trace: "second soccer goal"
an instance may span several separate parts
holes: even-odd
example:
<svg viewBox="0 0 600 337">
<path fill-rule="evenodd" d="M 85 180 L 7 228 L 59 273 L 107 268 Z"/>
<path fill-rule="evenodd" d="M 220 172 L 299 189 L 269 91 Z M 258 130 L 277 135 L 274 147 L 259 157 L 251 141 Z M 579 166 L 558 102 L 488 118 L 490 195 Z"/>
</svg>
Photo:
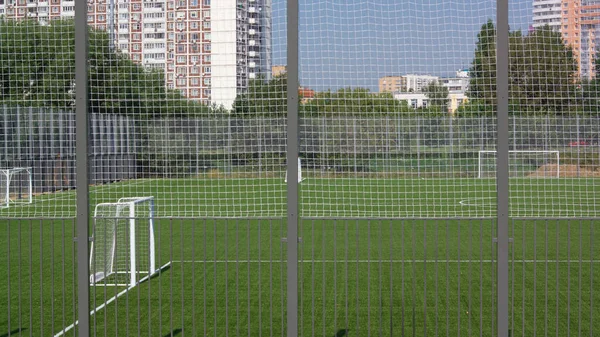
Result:
<svg viewBox="0 0 600 337">
<path fill-rule="evenodd" d="M 560 177 L 560 155 L 559 151 L 529 150 L 509 150 L 509 173 L 510 177 Z M 478 152 L 477 173 L 478 178 L 491 178 L 495 177 L 497 166 L 497 151 L 492 150 Z"/>
<path fill-rule="evenodd" d="M 156 257 L 154 237 L 154 197 L 133 197 L 131 198 L 122 198 L 113 203 L 100 203 L 95 208 L 94 215 L 93 238 L 90 255 L 90 285 L 96 285 L 125 286 L 132 287 L 159 271 L 156 267 Z"/>
</svg>

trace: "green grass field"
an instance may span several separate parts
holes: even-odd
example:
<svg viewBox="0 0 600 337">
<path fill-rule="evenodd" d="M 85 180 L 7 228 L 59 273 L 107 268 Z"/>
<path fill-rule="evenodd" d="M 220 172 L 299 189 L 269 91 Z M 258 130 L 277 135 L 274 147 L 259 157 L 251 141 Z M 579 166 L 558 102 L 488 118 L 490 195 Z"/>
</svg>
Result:
<svg viewBox="0 0 600 337">
<path fill-rule="evenodd" d="M 445 336 L 492 336 L 495 329 L 495 266 L 494 180 L 479 179 L 388 179 L 310 178 L 302 183 L 298 281 L 300 336 L 438 335 Z M 183 179 L 175 180 L 143 180 L 92 187 L 91 204 L 116 200 L 120 197 L 154 195 L 156 204 L 157 265 L 170 264 L 162 273 L 137 286 L 92 315 L 93 335 L 190 336 L 280 336 L 286 333 L 287 246 L 281 239 L 286 237 L 285 208 L 285 186 L 280 179 Z M 510 224 L 510 319 L 512 336 L 594 336 L 600 329 L 600 291 L 595 290 L 600 284 L 600 220 L 595 219 L 600 206 L 594 197 L 600 193 L 597 179 L 511 179 L 512 220 Z M 58 213 L 58 218 L 0 220 L 0 276 L 0 335 L 52 336 L 74 322 L 75 295 L 74 190 L 36 196 L 33 204 L 0 210 L 0 217 L 42 217 Z M 119 287 L 91 286 L 91 308 L 103 305 L 125 288 Z M 579 216 L 587 220 L 554 219 Z M 520 219 L 528 216 L 553 219 Z"/>
</svg>

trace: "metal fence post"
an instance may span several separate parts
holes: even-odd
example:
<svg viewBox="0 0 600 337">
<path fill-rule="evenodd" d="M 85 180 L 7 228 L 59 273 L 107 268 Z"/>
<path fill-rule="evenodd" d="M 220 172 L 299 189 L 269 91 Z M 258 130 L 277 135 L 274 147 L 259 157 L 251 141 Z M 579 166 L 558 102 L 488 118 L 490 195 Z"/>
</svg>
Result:
<svg viewBox="0 0 600 337">
<path fill-rule="evenodd" d="M 77 216 L 76 220 L 77 230 L 77 275 L 78 335 L 83 337 L 88 336 L 90 331 L 89 278 L 89 271 L 88 267 L 89 259 L 89 202 L 88 169 L 88 102 L 87 63 L 88 57 L 87 42 L 87 1 L 75 1 L 75 8 L 75 49 L 76 65 L 75 69 L 76 91 L 76 185 L 77 197 L 76 208 Z"/>
<path fill-rule="evenodd" d="M 299 145 L 298 122 L 298 111 L 299 103 L 298 99 L 299 71 L 298 57 L 299 19 L 299 11 L 298 0 L 287 0 L 287 77 L 287 116 L 288 120 L 287 137 L 287 172 L 288 176 L 287 183 L 287 305 L 287 337 L 293 337 L 298 335 L 298 281 L 297 277 L 298 269 L 298 233 L 299 211 L 299 191 L 297 162 Z"/>
<path fill-rule="evenodd" d="M 509 242 L 508 233 L 509 217 L 509 129 L 508 106 L 509 101 L 508 74 L 509 47 L 508 0 L 497 0 L 497 75 L 497 196 L 497 337 L 509 337 L 509 309 L 508 305 L 509 297 Z"/>
</svg>

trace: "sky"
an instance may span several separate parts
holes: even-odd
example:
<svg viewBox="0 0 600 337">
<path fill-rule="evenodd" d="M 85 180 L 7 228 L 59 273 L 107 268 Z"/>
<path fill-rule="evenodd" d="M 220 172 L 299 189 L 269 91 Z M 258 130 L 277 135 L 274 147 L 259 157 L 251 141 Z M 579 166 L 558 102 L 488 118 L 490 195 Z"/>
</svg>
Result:
<svg viewBox="0 0 600 337">
<path fill-rule="evenodd" d="M 334 90 L 345 87 L 365 87 L 378 92 L 378 79 L 385 75 L 427 74 L 445 77 L 454 76 L 457 70 L 470 67 L 473 57 L 478 33 L 482 25 L 490 18 L 495 21 L 495 0 L 300 0 L 300 84 L 320 91 L 330 89 Z M 286 0 L 272 0 L 273 24 L 273 65 L 286 64 Z M 510 0 L 510 29 L 527 31 L 532 22 L 532 0 Z"/>
</svg>

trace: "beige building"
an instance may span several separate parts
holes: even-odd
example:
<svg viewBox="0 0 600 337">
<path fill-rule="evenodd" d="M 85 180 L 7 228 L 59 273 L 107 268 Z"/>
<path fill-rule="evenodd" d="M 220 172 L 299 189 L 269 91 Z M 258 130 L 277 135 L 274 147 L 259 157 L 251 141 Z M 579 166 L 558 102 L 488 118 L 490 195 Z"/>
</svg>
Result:
<svg viewBox="0 0 600 337">
<path fill-rule="evenodd" d="M 287 67 L 284 65 L 276 65 L 272 67 L 272 76 L 274 77 L 279 76 L 286 73 L 287 71 Z"/>
<path fill-rule="evenodd" d="M 391 92 L 404 91 L 401 89 L 406 87 L 406 79 L 402 76 L 386 76 L 379 79 L 379 93 L 387 92 Z"/>
</svg>

